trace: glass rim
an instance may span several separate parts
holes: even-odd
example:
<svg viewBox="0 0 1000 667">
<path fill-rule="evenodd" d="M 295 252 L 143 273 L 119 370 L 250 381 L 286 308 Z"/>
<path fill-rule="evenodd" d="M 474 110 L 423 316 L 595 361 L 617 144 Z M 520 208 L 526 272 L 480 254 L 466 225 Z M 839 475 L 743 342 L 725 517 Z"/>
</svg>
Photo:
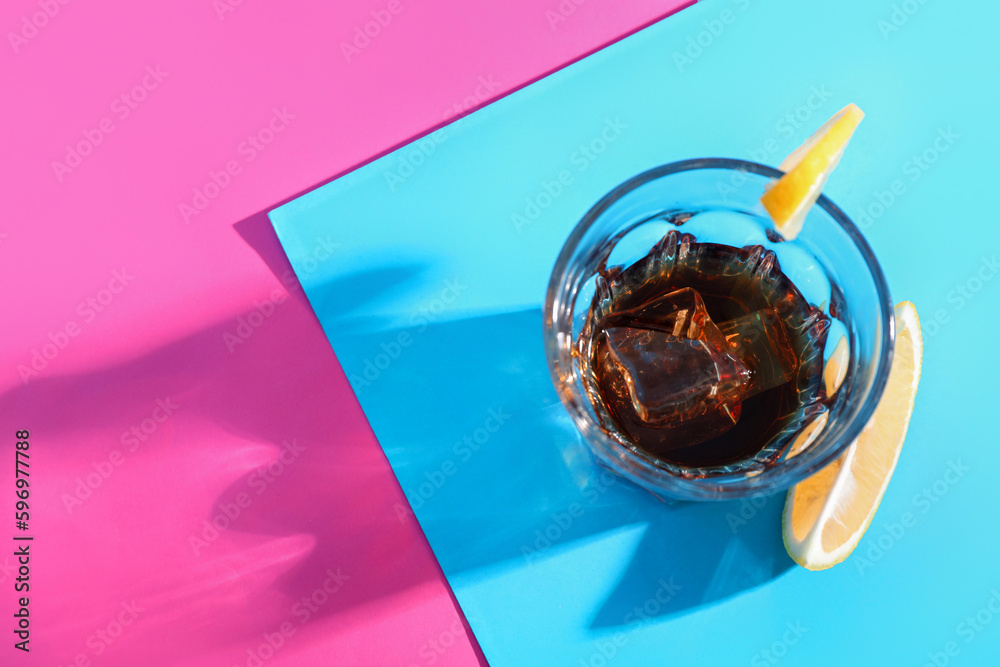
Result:
<svg viewBox="0 0 1000 667">
<path fill-rule="evenodd" d="M 757 475 L 732 482 L 724 481 L 725 475 L 713 478 L 686 478 L 672 474 L 630 450 L 627 455 L 644 469 L 652 468 L 660 472 L 656 486 L 673 497 L 690 500 L 724 500 L 752 495 L 756 492 L 774 493 L 788 488 L 810 476 L 831 463 L 853 443 L 870 420 L 881 398 L 887 382 L 893 356 L 895 335 L 894 310 L 887 281 L 870 245 L 847 214 L 822 193 L 816 203 L 841 227 L 859 251 L 873 280 L 877 294 L 877 301 L 883 322 L 878 359 L 871 387 L 862 405 L 844 431 L 839 441 L 826 452 L 804 465 L 805 458 L 800 456 L 780 462 L 762 489 Z M 555 330 L 555 316 L 562 279 L 583 237 L 610 206 L 627 194 L 652 181 L 680 172 L 713 169 L 750 173 L 773 179 L 781 178 L 785 172 L 773 167 L 746 160 L 727 158 L 696 158 L 672 162 L 649 169 L 616 186 L 589 209 L 576 225 L 560 251 L 549 280 L 544 308 L 543 327 L 544 343 L 549 370 L 561 400 L 577 424 L 591 420 L 579 412 L 566 394 L 565 383 L 559 373 L 559 344 Z M 661 478 L 670 480 L 669 485 L 661 483 Z"/>
</svg>

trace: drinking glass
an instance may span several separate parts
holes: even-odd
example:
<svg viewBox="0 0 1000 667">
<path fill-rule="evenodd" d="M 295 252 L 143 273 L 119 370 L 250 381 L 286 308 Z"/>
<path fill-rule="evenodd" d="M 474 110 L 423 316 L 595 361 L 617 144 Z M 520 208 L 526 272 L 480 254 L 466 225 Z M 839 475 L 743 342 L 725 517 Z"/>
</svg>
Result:
<svg viewBox="0 0 1000 667">
<path fill-rule="evenodd" d="M 847 215 L 824 195 L 809 211 L 800 234 L 792 241 L 781 240 L 759 201 L 766 185 L 784 174 L 777 169 L 752 162 L 732 159 L 707 158 L 681 161 L 651 169 L 616 187 L 588 211 L 569 236 L 558 258 L 549 283 L 544 311 L 544 342 L 551 376 L 561 399 L 598 461 L 626 478 L 662 496 L 688 500 L 730 499 L 785 490 L 833 461 L 855 440 L 876 409 L 888 376 L 893 348 L 894 326 L 892 302 L 884 275 L 869 245 Z M 676 227 L 680 232 L 691 215 L 707 211 L 731 212 L 754 222 L 773 245 L 792 244 L 799 256 L 807 258 L 829 280 L 831 300 L 812 304 L 839 320 L 849 351 L 844 380 L 827 404 L 826 415 L 796 432 L 780 432 L 757 456 L 734 465 L 692 468 L 660 459 L 642 450 L 619 433 L 604 430 L 586 388 L 589 360 L 577 350 L 590 305 L 597 273 L 603 262 L 627 267 L 647 254 L 664 231 Z M 696 233 L 697 241 L 733 244 L 731 229 L 701 225 Z M 797 284 L 805 297 L 810 291 Z"/>
</svg>

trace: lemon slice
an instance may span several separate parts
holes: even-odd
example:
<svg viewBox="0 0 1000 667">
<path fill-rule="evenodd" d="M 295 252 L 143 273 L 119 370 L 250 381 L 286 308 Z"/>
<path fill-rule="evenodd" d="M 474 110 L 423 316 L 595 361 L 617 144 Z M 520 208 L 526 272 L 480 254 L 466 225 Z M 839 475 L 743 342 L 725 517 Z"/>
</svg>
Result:
<svg viewBox="0 0 1000 667">
<path fill-rule="evenodd" d="M 778 232 L 787 240 L 793 240 L 801 230 L 803 221 L 808 211 L 819 197 L 829 175 L 838 163 L 848 143 L 864 114 L 855 104 L 850 104 L 836 114 L 805 142 L 785 159 L 779 167 L 785 174 L 765 192 L 760 201 L 774 221 Z"/>
<path fill-rule="evenodd" d="M 841 562 L 854 550 L 872 520 L 897 463 L 912 412 L 921 372 L 922 340 L 917 312 L 912 302 L 902 302 L 895 307 L 894 315 L 897 328 L 894 355 L 887 384 L 874 414 L 855 442 L 833 463 L 791 489 L 787 496 L 783 517 L 783 536 L 786 549 L 795 562 L 809 570 L 822 570 Z"/>
<path fill-rule="evenodd" d="M 840 387 L 846 376 L 847 366 L 849 359 L 849 350 L 846 337 L 841 336 L 834 349 L 824 368 L 823 377 L 827 396 L 832 397 Z"/>
</svg>

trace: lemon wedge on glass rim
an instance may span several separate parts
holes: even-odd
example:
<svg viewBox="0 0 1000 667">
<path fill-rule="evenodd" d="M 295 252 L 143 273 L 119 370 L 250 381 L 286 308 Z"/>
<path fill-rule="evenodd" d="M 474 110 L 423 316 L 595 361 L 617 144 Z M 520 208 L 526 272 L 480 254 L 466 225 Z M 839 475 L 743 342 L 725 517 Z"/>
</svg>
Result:
<svg viewBox="0 0 1000 667">
<path fill-rule="evenodd" d="M 801 230 L 803 222 L 809 210 L 818 199 L 831 172 L 838 164 L 846 146 L 864 115 L 858 105 L 850 104 L 836 114 L 778 166 L 786 174 L 770 187 L 761 198 L 761 203 L 774 221 L 778 232 L 787 240 L 793 240 Z"/>
</svg>

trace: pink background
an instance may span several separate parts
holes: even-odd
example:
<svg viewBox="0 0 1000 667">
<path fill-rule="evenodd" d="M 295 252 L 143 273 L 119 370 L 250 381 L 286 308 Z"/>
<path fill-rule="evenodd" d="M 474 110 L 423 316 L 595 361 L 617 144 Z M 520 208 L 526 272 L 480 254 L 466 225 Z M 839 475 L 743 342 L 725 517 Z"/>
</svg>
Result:
<svg viewBox="0 0 1000 667">
<path fill-rule="evenodd" d="M 7 214 L 0 223 L 0 310 L 4 315 L 0 364 L 0 465 L 12 471 L 14 429 L 31 430 L 31 658 L 0 645 L 0 664 L 247 665 L 254 651 L 268 664 L 478 665 L 477 650 L 417 524 L 397 511 L 406 503 L 267 222 L 265 211 L 440 124 L 449 109 L 502 95 L 671 11 L 677 0 L 588 0 L 553 27 L 560 0 L 520 0 L 489 5 L 458 0 L 400 0 L 393 15 L 386 0 L 325 3 L 206 0 L 160 3 L 10 0 L 2 11 L 3 182 Z M 374 17 L 392 18 L 349 62 L 339 46 Z M 12 557 L 0 556 L 0 616 L 14 612 Z M 0 506 L 13 536 L 13 474 L 3 475 Z M 316 240 L 329 262 L 345 252 L 333 236 Z M 83 140 L 79 161 L 66 152 Z M 283 623 L 295 633 L 278 640 Z M 260 149 L 244 142 L 259 133 Z"/>
</svg>

